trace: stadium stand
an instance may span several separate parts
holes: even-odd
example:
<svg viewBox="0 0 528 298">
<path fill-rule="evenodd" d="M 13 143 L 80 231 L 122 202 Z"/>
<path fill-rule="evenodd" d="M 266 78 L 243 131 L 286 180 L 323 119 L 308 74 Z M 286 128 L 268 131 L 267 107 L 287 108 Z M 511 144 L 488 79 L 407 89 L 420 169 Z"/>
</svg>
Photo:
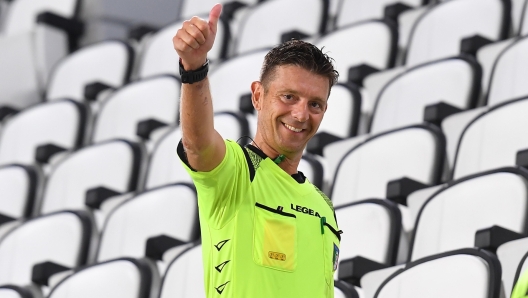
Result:
<svg viewBox="0 0 528 298">
<path fill-rule="evenodd" d="M 310 142 L 298 168 L 309 180 L 331 197 L 342 236 L 338 269 L 335 273 L 335 298 L 436 297 L 509 298 L 517 280 L 527 267 L 528 246 L 527 229 L 528 170 L 526 133 L 528 58 L 528 0 L 245 0 L 225 2 L 216 43 L 208 58 L 212 61 L 209 74 L 215 114 L 215 126 L 222 136 L 245 145 L 256 132 L 257 115 L 252 106 L 250 84 L 258 79 L 264 55 L 276 44 L 293 38 L 311 41 L 334 59 L 341 78 L 330 94 L 328 110 L 316 136 Z M 145 8 L 157 4 L 118 0 L 99 0 L 86 4 L 76 0 L 0 0 L 0 298 L 162 298 L 205 297 L 197 205 L 197 194 L 175 151 L 182 136 L 178 121 L 180 89 L 178 58 L 171 43 L 174 35 L 186 18 L 196 15 L 206 18 L 214 0 L 172 0 L 175 11 Z M 130 6 L 130 12 L 118 12 L 114 8 Z M 120 36 L 121 40 L 100 39 L 111 35 Z"/>
</svg>

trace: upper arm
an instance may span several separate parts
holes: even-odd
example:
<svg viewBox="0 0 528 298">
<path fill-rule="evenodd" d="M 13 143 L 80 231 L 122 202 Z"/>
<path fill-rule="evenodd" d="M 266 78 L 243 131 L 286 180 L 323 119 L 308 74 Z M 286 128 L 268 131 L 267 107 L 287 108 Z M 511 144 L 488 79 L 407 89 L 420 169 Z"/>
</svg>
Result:
<svg viewBox="0 0 528 298">
<path fill-rule="evenodd" d="M 209 139 L 206 146 L 202 150 L 198 151 L 191 148 L 196 147 L 190 144 L 191 140 L 187 139 L 184 133 L 182 140 L 183 146 L 184 146 L 187 158 L 187 161 L 194 170 L 204 172 L 208 172 L 216 168 L 222 161 L 226 153 L 226 147 L 225 143 L 223 139 L 217 131 L 213 129 L 210 136 L 203 136 Z"/>
</svg>

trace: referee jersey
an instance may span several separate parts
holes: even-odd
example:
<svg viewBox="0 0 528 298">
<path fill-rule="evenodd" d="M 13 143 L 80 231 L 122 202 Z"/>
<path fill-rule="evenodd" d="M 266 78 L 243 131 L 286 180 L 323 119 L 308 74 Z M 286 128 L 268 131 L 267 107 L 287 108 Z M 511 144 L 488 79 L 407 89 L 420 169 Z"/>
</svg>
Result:
<svg viewBox="0 0 528 298">
<path fill-rule="evenodd" d="M 182 143 L 178 145 L 178 154 L 184 166 L 191 175 L 197 190 L 201 231 L 204 271 L 206 297 L 239 298 L 319 297 L 323 298 L 334 297 L 333 276 L 338 261 L 340 236 L 331 202 L 322 192 L 299 173 L 298 177 L 290 176 L 261 151 L 253 146 L 242 147 L 229 139 L 226 143 L 226 154 L 220 164 L 210 172 L 198 172 L 189 167 Z"/>
</svg>

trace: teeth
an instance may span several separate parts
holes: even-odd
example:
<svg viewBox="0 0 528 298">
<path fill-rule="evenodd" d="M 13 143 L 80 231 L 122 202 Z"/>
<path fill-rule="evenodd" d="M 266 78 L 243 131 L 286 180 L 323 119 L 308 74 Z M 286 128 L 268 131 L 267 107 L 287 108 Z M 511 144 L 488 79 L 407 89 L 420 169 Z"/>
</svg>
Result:
<svg viewBox="0 0 528 298">
<path fill-rule="evenodd" d="M 302 130 L 303 129 L 298 129 L 291 126 L 287 124 L 283 124 L 290 130 L 296 132 L 301 132 Z"/>
</svg>

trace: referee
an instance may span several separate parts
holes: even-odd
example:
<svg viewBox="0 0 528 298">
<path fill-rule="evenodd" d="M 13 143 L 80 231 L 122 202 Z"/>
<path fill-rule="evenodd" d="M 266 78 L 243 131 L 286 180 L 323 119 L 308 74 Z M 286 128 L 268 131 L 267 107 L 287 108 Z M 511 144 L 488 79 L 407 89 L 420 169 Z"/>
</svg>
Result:
<svg viewBox="0 0 528 298">
<path fill-rule="evenodd" d="M 304 149 L 322 121 L 331 87 L 335 84 L 338 76 L 328 56 L 311 44 L 300 41 L 290 41 L 276 47 L 267 54 L 261 70 L 260 81 L 251 83 L 252 101 L 258 113 L 258 128 L 252 144 L 244 147 L 232 141 L 224 140 L 213 127 L 213 108 L 207 75 L 208 67 L 207 53 L 213 47 L 222 5 L 213 6 L 208 21 L 195 17 L 185 22 L 172 41 L 180 59 L 180 71 L 182 79 L 181 104 L 181 125 L 183 137 L 176 151 L 197 187 L 201 230 L 206 296 L 232 298 L 333 297 L 333 275 L 338 261 L 340 236 L 332 204 L 329 199 L 297 170 Z"/>
</svg>

